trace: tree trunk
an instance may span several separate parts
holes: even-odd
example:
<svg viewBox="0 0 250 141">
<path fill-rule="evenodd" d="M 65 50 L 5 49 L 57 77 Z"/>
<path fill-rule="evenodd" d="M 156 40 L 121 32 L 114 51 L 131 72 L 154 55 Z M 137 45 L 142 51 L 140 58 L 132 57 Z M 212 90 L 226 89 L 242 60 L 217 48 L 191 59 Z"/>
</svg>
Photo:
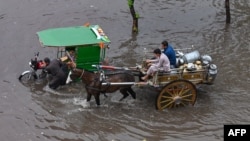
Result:
<svg viewBox="0 0 250 141">
<path fill-rule="evenodd" d="M 225 0 L 226 16 L 226 23 L 229 24 L 230 24 L 231 19 L 230 14 L 230 4 L 229 0 Z"/>
<path fill-rule="evenodd" d="M 134 5 L 134 0 L 128 0 L 128 5 L 130 9 L 131 14 L 133 19 L 132 32 L 134 33 L 138 33 L 138 17 L 139 17 L 137 13 L 135 12 Z"/>
</svg>

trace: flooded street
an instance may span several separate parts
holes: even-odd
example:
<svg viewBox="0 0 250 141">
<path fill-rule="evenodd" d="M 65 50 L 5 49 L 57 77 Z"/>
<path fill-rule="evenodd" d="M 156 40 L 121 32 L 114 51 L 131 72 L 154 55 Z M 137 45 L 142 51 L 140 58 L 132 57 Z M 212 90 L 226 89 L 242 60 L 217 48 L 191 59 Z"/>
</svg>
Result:
<svg viewBox="0 0 250 141">
<path fill-rule="evenodd" d="M 0 75 L 0 136 L 2 141 L 137 141 L 223 141 L 223 125 L 228 124 L 250 124 L 250 90 L 249 86 L 250 82 L 250 56 L 250 1 L 244 0 L 231 1 L 231 24 L 227 26 L 224 4 L 224 0 L 167 0 L 136 0 L 135 9 L 140 13 L 139 26 L 139 34 L 135 36 L 131 34 L 131 28 L 132 20 L 126 0 L 0 0 L 0 44 L 0 62 L 1 66 Z M 114 66 L 133 66 L 142 60 L 144 48 L 152 50 L 160 46 L 161 41 L 165 39 L 177 49 L 189 48 L 193 46 L 202 54 L 209 54 L 218 68 L 218 74 L 214 84 L 198 86 L 198 96 L 194 107 L 186 107 L 161 111 L 155 110 L 155 99 L 158 92 L 148 87 L 133 87 L 137 94 L 136 101 L 130 97 L 123 101 L 118 102 L 122 95 L 118 92 L 108 94 L 107 98 L 101 95 L 101 107 L 96 107 L 94 99 L 90 101 L 90 107 L 86 101 L 86 93 L 81 83 L 63 87 L 55 92 L 49 91 L 45 83 L 38 82 L 31 85 L 24 85 L 18 81 L 18 76 L 24 71 L 29 69 L 28 63 L 33 56 L 35 52 L 40 52 L 40 59 L 46 57 L 55 58 L 56 50 L 41 47 L 35 32 L 49 28 L 82 25 L 87 22 L 100 25 L 111 41 L 110 49 L 106 51 Z"/>
</svg>

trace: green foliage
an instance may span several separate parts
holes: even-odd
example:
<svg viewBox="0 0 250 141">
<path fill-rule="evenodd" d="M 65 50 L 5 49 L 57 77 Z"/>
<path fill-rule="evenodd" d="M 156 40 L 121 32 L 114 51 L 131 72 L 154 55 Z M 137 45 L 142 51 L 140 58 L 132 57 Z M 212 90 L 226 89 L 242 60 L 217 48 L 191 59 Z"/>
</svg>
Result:
<svg viewBox="0 0 250 141">
<path fill-rule="evenodd" d="M 131 7 L 133 6 L 134 0 L 128 0 L 128 6 Z"/>
<path fill-rule="evenodd" d="M 138 33 L 138 28 L 135 26 L 133 26 L 133 31 L 134 33 Z"/>
<path fill-rule="evenodd" d="M 138 12 L 136 12 L 136 18 L 138 19 L 140 16 Z"/>
</svg>

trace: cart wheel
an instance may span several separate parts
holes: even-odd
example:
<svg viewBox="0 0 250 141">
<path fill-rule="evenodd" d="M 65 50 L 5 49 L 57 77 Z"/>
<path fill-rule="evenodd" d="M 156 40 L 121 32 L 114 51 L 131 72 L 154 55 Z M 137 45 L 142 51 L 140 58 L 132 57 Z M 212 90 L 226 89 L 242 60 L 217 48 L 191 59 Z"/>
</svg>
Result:
<svg viewBox="0 0 250 141">
<path fill-rule="evenodd" d="M 35 81 L 37 78 L 38 77 L 33 74 L 31 73 L 33 72 L 28 71 L 20 75 L 18 79 L 19 79 L 19 81 L 23 83 L 27 83 Z"/>
<path fill-rule="evenodd" d="M 156 107 L 158 110 L 162 110 L 166 108 L 171 108 L 184 106 L 191 105 L 189 104 L 194 105 L 196 100 L 197 93 L 196 86 L 191 82 L 187 80 L 176 80 L 167 84 L 161 91 L 158 96 L 156 100 Z"/>
</svg>

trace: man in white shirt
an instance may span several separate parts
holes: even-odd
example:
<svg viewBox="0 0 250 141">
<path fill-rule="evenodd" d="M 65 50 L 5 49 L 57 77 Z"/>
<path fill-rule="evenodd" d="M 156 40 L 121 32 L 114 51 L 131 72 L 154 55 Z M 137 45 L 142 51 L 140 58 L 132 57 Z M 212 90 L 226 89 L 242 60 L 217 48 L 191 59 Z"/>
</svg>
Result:
<svg viewBox="0 0 250 141">
<path fill-rule="evenodd" d="M 146 75 L 144 77 L 140 78 L 145 81 L 147 80 L 149 76 L 154 74 L 159 69 L 164 70 L 162 71 L 166 72 L 170 71 L 170 62 L 167 56 L 163 53 L 162 52 L 160 49 L 155 49 L 153 53 L 155 54 L 156 58 L 157 59 L 151 60 L 146 60 L 147 63 L 152 63 L 151 65 L 147 71 Z"/>
</svg>

